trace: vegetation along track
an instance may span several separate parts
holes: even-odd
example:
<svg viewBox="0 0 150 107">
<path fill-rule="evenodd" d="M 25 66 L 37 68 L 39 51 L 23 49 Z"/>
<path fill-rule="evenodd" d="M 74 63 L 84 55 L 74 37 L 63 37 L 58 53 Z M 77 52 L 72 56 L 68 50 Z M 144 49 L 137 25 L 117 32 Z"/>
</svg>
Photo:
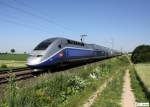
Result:
<svg viewBox="0 0 150 107">
<path fill-rule="evenodd" d="M 111 59 L 98 62 L 90 64 L 88 64 L 85 66 L 81 66 L 81 64 L 80 63 L 80 67 L 75 67 L 72 69 L 63 70 L 63 72 L 58 72 L 45 74 L 40 76 L 37 78 L 30 79 L 26 81 L 24 81 L 14 82 L 14 78 L 11 79 L 9 85 L 8 83 L 7 87 L 2 88 L 5 92 L 4 94 L 2 93 L 1 101 L 0 106 L 4 107 L 8 106 L 13 103 L 15 107 L 55 107 L 78 107 L 86 103 L 87 101 L 93 93 L 94 92 L 99 89 L 99 87 L 113 75 L 117 72 L 120 73 L 120 71 L 124 71 L 129 63 L 128 62 L 126 57 L 124 56 L 119 56 L 121 57 L 116 57 Z M 115 90 L 115 96 L 117 91 L 116 92 Z"/>
<path fill-rule="evenodd" d="M 27 79 L 41 74 L 47 72 L 48 71 L 47 70 L 37 71 L 39 72 L 33 72 L 30 68 L 26 67 L 22 67 L 24 68 L 9 69 L 11 70 L 4 70 L 0 71 L 0 84 L 7 83 L 9 80 L 9 78 L 14 77 L 15 77 L 15 79 L 16 81 L 21 80 Z M 50 68 L 50 70 L 48 70 L 49 71 L 52 73 L 52 72 L 55 73 L 53 72 L 63 71 L 73 68 L 81 66 L 92 63 L 99 61 L 101 60 L 95 60 L 93 61 L 86 62 L 76 63 L 70 64 L 65 66 L 57 67 Z M 103 58 L 101 61 L 104 60 Z M 109 58 L 104 58 L 107 59 Z"/>
</svg>

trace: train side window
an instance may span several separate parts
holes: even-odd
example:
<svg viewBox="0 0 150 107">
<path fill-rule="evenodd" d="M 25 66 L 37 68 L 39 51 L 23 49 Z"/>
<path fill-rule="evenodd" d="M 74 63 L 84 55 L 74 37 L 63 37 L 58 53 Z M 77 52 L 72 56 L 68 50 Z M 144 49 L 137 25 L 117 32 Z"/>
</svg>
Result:
<svg viewBox="0 0 150 107">
<path fill-rule="evenodd" d="M 69 40 L 67 40 L 69 45 L 70 43 L 71 45 L 71 41 Z"/>
<path fill-rule="evenodd" d="M 59 43 L 58 48 L 61 48 L 61 45 Z"/>
<path fill-rule="evenodd" d="M 70 40 L 67 40 L 68 44 L 72 44 L 77 45 L 84 46 L 84 43 L 79 42 Z"/>
</svg>

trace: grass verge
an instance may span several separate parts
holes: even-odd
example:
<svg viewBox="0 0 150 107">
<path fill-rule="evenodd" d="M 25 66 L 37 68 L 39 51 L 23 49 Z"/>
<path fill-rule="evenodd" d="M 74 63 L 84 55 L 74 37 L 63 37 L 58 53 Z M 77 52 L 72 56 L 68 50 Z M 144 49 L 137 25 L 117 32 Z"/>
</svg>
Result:
<svg viewBox="0 0 150 107">
<path fill-rule="evenodd" d="M 107 86 L 98 97 L 92 106 L 93 107 L 121 107 L 121 99 L 123 84 L 123 78 L 125 69 L 124 69 L 122 70 L 121 70 L 114 75 L 114 79 L 110 82 L 109 83 Z"/>
<path fill-rule="evenodd" d="M 117 72 L 118 72 L 122 71 L 125 67 L 129 65 L 127 58 L 123 56 L 124 57 L 119 57 L 103 61 L 103 62 L 99 63 L 99 62 L 92 64 L 90 64 L 80 67 L 65 71 L 66 72 L 59 72 L 54 74 L 48 75 L 41 77 L 36 81 L 33 81 L 30 85 L 29 83 L 25 86 L 21 88 L 22 87 L 18 87 L 16 83 L 13 84 L 13 89 L 6 91 L 6 98 L 4 98 L 2 103 L 1 104 L 2 107 L 10 106 L 12 102 L 15 107 L 67 107 L 78 107 L 84 103 L 95 90 L 97 90 L 100 85 L 112 75 Z M 11 94 L 12 96 L 13 94 L 13 100 L 7 100 L 12 98 Z"/>
</svg>

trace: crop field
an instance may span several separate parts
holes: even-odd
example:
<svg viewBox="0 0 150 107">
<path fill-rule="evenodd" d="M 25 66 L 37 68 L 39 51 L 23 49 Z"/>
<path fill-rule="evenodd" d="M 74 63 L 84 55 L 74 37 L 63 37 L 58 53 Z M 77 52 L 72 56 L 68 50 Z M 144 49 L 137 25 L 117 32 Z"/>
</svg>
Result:
<svg viewBox="0 0 150 107">
<path fill-rule="evenodd" d="M 22 61 L 26 61 L 28 55 L 26 54 L 0 54 L 0 60 L 11 60 Z"/>
<path fill-rule="evenodd" d="M 144 92 L 139 80 L 138 79 L 136 73 L 137 72 L 134 67 L 130 67 L 130 71 L 131 83 L 132 90 L 134 93 L 135 99 L 136 97 L 136 102 L 147 102 L 148 100 L 146 95 L 145 92 Z"/>
<path fill-rule="evenodd" d="M 26 61 L 22 61 L 8 60 L 0 60 L 0 63 L 1 67 L 0 65 L 0 70 L 10 68 L 16 68 L 25 67 L 26 65 Z M 2 67 L 5 65 L 6 65 L 6 67 Z"/>
<path fill-rule="evenodd" d="M 0 54 L 0 70 L 5 70 L 9 68 L 15 68 L 26 67 L 26 63 L 27 55 L 25 54 Z"/>
<path fill-rule="evenodd" d="M 142 64 L 136 64 L 136 66 L 135 67 L 138 74 L 141 79 L 144 83 L 145 85 L 148 89 L 150 92 L 150 63 L 144 63 Z"/>
<path fill-rule="evenodd" d="M 6 86 L 6 91 L 4 99 L 2 101 L 0 106 L 5 107 L 9 106 L 18 107 L 78 107 L 86 103 L 88 99 L 106 80 L 112 76 L 119 78 L 113 81 L 115 82 L 111 82 L 109 86 L 113 88 L 115 87 L 113 86 L 120 87 L 115 89 L 118 93 L 117 95 L 114 93 L 107 93 L 111 88 L 107 87 L 103 95 L 105 99 L 107 96 L 111 96 L 114 100 L 112 103 L 112 100 L 107 100 L 103 99 L 106 105 L 101 104 L 101 107 L 107 107 L 111 105 L 115 107 L 120 106 L 122 85 L 121 87 L 122 82 L 121 77 L 122 79 L 123 72 L 129 65 L 127 58 L 123 56 L 123 57 L 112 58 L 111 60 L 109 59 L 99 62 L 75 68 L 62 72 L 56 72 L 58 73 L 44 75 L 34 79 L 37 79 L 26 83 L 28 84 L 18 85 L 12 81 L 10 81 L 10 83 L 7 88 Z M 118 81 L 121 80 L 120 82 Z M 115 103 L 118 102 L 117 104 Z"/>
</svg>

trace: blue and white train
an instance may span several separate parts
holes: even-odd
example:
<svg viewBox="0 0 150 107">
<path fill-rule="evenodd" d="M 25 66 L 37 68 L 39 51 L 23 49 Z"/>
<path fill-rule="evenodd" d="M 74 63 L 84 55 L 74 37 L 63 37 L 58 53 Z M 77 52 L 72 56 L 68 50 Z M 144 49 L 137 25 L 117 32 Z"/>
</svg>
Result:
<svg viewBox="0 0 150 107">
<path fill-rule="evenodd" d="M 31 68 L 46 68 L 51 67 L 57 65 L 62 65 L 67 63 L 67 64 L 75 62 L 77 63 L 79 62 L 92 60 L 97 59 L 101 59 L 109 57 L 111 57 L 115 56 L 120 55 L 120 52 L 114 51 L 116 50 L 111 49 L 101 46 L 94 44 L 89 44 L 72 40 L 64 38 L 56 37 L 57 38 L 53 38 L 47 39 L 43 41 L 34 48 L 34 49 L 29 56 L 27 60 L 27 65 Z"/>
</svg>

